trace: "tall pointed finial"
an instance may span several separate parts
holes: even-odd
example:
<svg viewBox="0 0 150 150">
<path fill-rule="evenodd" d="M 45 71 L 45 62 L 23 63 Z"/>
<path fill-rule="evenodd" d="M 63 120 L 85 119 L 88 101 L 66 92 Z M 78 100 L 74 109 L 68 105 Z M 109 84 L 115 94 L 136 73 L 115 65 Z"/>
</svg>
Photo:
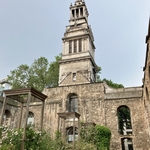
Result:
<svg viewBox="0 0 150 150">
<path fill-rule="evenodd" d="M 150 38 L 150 15 L 149 17 L 149 22 L 148 29 L 148 33 L 146 37 L 146 44 L 147 42 Z"/>
<path fill-rule="evenodd" d="M 150 36 L 150 15 L 149 17 L 149 23 L 148 32 L 148 36 Z"/>
</svg>

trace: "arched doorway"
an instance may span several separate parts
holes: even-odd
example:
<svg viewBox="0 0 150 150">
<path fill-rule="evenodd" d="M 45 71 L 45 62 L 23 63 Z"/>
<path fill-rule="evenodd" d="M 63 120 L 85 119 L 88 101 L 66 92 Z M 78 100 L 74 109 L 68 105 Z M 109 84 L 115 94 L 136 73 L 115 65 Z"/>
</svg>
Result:
<svg viewBox="0 0 150 150">
<path fill-rule="evenodd" d="M 29 125 L 33 125 L 34 123 L 34 113 L 30 111 L 29 111 L 27 123 Z"/>
<path fill-rule="evenodd" d="M 11 119 L 11 115 L 10 111 L 6 109 L 4 115 L 3 125 L 6 126 L 10 126 Z"/>
</svg>

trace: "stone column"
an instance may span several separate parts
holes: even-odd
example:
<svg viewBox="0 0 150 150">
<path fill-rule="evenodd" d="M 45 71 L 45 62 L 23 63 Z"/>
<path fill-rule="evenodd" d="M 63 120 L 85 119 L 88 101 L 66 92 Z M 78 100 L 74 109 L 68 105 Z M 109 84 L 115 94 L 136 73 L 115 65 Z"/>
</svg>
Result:
<svg viewBox="0 0 150 150">
<path fill-rule="evenodd" d="M 74 53 L 74 41 L 72 39 L 72 53 Z"/>
<path fill-rule="evenodd" d="M 84 40 L 82 43 L 83 51 L 87 51 L 87 39 L 85 37 Z"/>
<path fill-rule="evenodd" d="M 62 54 L 66 54 L 65 43 L 63 40 L 62 47 L 63 49 Z"/>
<path fill-rule="evenodd" d="M 74 18 L 77 18 L 76 13 L 76 9 L 74 9 Z"/>
<path fill-rule="evenodd" d="M 80 8 L 78 9 L 79 11 L 79 18 L 81 15 Z"/>
<path fill-rule="evenodd" d="M 67 55 L 68 53 L 69 55 L 69 41 L 67 41 L 66 43 L 65 41 L 65 46 L 64 47 Z"/>
<path fill-rule="evenodd" d="M 73 18 L 72 11 L 71 9 L 70 11 L 70 19 L 72 19 Z"/>
</svg>

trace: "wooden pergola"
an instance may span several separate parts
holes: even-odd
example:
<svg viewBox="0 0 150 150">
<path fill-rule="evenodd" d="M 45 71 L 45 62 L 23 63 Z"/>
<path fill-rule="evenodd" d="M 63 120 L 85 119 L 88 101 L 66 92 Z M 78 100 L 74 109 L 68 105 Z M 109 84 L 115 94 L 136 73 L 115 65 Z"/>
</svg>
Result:
<svg viewBox="0 0 150 150">
<path fill-rule="evenodd" d="M 66 137 L 66 124 L 65 126 L 66 119 L 70 120 L 68 119 L 73 119 L 73 149 L 75 149 L 75 123 L 76 119 L 75 121 L 76 117 L 78 120 L 77 119 L 78 125 L 78 146 L 80 143 L 79 144 L 80 140 L 80 114 L 76 112 L 65 112 L 61 113 L 57 113 L 58 115 L 58 131 L 60 131 L 60 125 L 61 127 L 60 122 L 60 120 L 63 119 L 63 135 L 65 139 Z"/>
<path fill-rule="evenodd" d="M 7 104 L 7 98 L 9 98 L 13 100 L 13 101 L 17 101 L 20 107 L 20 116 L 18 120 L 18 129 L 20 129 L 22 117 L 23 109 L 23 107 L 26 107 L 25 120 L 23 128 L 24 128 L 23 133 L 23 135 L 21 143 L 21 150 L 24 150 L 24 146 L 26 137 L 26 131 L 28 116 L 29 111 L 30 103 L 35 102 L 42 102 L 41 115 L 41 124 L 40 122 L 41 129 L 42 131 L 43 126 L 43 122 L 44 112 L 45 98 L 46 100 L 47 96 L 33 88 L 23 88 L 21 89 L 17 89 L 5 90 L 3 91 L 5 95 L 2 108 L 0 121 L 0 125 L 2 125 L 4 113 L 5 112 L 5 108 Z"/>
</svg>

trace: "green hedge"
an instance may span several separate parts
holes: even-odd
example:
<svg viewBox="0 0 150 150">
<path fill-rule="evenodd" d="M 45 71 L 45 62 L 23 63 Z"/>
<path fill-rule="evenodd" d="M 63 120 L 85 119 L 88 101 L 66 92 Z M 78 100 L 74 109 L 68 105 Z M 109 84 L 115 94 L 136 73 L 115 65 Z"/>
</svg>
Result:
<svg viewBox="0 0 150 150">
<path fill-rule="evenodd" d="M 111 131 L 105 126 L 96 125 L 95 127 L 93 126 L 86 127 L 82 127 L 81 132 L 81 140 L 85 142 L 87 142 L 93 144 L 97 147 L 98 150 L 109 150 L 110 144 L 111 135 Z"/>
</svg>

